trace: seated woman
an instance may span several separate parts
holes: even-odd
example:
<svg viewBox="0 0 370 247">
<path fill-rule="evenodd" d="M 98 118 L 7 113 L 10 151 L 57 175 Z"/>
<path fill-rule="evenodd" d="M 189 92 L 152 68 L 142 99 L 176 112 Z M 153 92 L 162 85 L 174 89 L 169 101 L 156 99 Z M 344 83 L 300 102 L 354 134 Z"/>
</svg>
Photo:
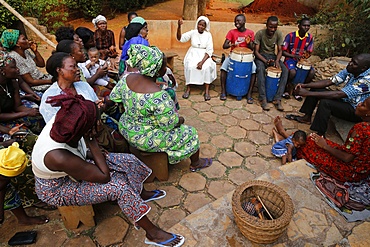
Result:
<svg viewBox="0 0 370 247">
<path fill-rule="evenodd" d="M 305 145 L 297 150 L 297 158 L 303 158 L 308 162 L 312 164 L 320 171 L 342 182 L 357 182 L 369 177 L 370 173 L 369 155 L 370 139 L 370 97 L 363 102 L 357 105 L 355 112 L 356 115 L 362 118 L 363 122 L 355 124 L 350 131 L 344 144 L 340 145 L 324 138 L 314 133 L 310 134 Z M 275 126 L 279 132 L 285 131 L 281 123 Z"/>
<path fill-rule="evenodd" d="M 122 50 L 122 48 L 125 42 L 126 42 L 126 38 L 125 38 L 127 26 L 124 26 L 121 30 L 119 37 L 119 49 Z M 130 23 L 132 20 L 133 19 L 138 16 L 136 12 L 129 12 L 127 15 L 128 19 L 128 23 Z"/>
<path fill-rule="evenodd" d="M 19 75 L 15 60 L 6 52 L 0 51 L 0 124 L 4 126 L 10 127 L 14 127 L 15 125 L 24 123 L 26 127 L 36 134 L 40 133 L 45 123 L 42 118 L 37 108 L 27 108 L 21 104 L 21 101 L 19 93 L 19 85 L 17 79 Z"/>
<path fill-rule="evenodd" d="M 61 108 L 53 119 L 48 122 L 36 143 L 32 154 L 33 168 L 35 175 L 35 183 L 36 191 L 40 199 L 51 205 L 59 206 L 80 205 L 86 205 L 100 203 L 107 201 L 117 201 L 124 214 L 138 226 L 143 228 L 146 232 L 145 243 L 150 244 L 174 246 L 181 246 L 184 242 L 184 236 L 169 233 L 162 230 L 153 224 L 146 215 L 151 209 L 147 202 L 165 197 L 165 191 L 146 191 L 143 187 L 143 183 L 151 173 L 150 169 L 133 155 L 129 154 L 102 152 L 95 138 L 96 124 L 100 114 L 94 102 L 86 100 L 80 95 L 74 96 L 68 93 L 49 98 L 48 103 Z M 85 161 L 88 157 L 92 162 Z M 91 152 L 86 152 L 88 147 Z"/>
<path fill-rule="evenodd" d="M 126 41 L 123 46 L 119 64 L 119 75 L 123 74 L 125 72 L 126 68 L 126 61 L 128 58 L 128 50 L 132 44 L 141 44 L 149 47 L 149 43 L 147 39 L 148 31 L 148 29 L 146 21 L 141 17 L 135 17 L 135 19 L 134 17 L 128 26 L 127 25 L 125 37 Z"/>
<path fill-rule="evenodd" d="M 4 142 L 0 141 L 0 226 L 4 220 L 4 210 L 11 210 L 11 211 L 17 219 L 19 224 L 27 225 L 34 224 L 43 224 L 49 221 L 45 216 L 40 216 L 32 217 L 27 215 L 22 205 L 21 199 L 16 189 L 10 182 L 11 179 L 23 173 L 26 168 L 28 161 L 24 152 L 17 148 L 18 144 L 13 142 L 17 141 L 15 139 L 11 139 Z M 12 135 L 20 128 L 16 127 L 11 129 L 1 126 L 0 127 L 0 133 L 8 133 Z M 9 150 L 3 149 L 12 145 L 17 145 L 10 148 L 12 149 L 11 154 L 8 155 Z M 2 161 L 11 159 L 13 162 L 4 162 Z M 16 158 L 18 162 L 14 162 L 14 160 Z"/>
<path fill-rule="evenodd" d="M 160 89 L 156 84 L 156 77 L 163 76 L 166 70 L 166 59 L 163 53 L 157 47 L 148 47 L 144 45 L 132 45 L 128 51 L 129 57 L 127 62 L 128 66 L 138 69 L 139 73 L 130 73 L 124 76 L 112 91 L 110 97 L 113 101 L 122 103 L 125 109 L 120 119 L 120 130 L 125 138 L 130 144 L 143 151 L 152 152 L 167 152 L 170 164 L 175 164 L 187 158 L 191 158 L 190 170 L 195 171 L 212 165 L 212 159 L 208 158 L 199 158 L 199 149 L 200 145 L 196 129 L 190 126 L 184 125 L 184 119 L 178 115 L 173 101 L 166 91 Z"/>
<path fill-rule="evenodd" d="M 107 20 L 104 16 L 100 15 L 99 15 L 91 21 L 96 29 L 94 33 L 94 38 L 95 46 L 99 51 L 101 55 L 101 59 L 105 60 L 109 57 L 110 58 L 114 58 L 118 56 L 118 54 L 116 50 L 115 42 L 114 33 L 113 31 L 107 29 Z"/>
<path fill-rule="evenodd" d="M 34 91 L 43 92 L 50 86 L 51 82 L 51 75 L 43 74 L 37 67 L 45 67 L 45 62 L 41 55 L 37 49 L 37 44 L 33 42 L 29 42 L 26 37 L 17 30 L 13 29 L 8 29 L 3 32 L 0 40 L 2 44 L 6 49 L 11 57 L 15 60 L 21 76 L 24 81 L 31 86 Z M 32 53 L 28 50 L 31 49 Z"/>
<path fill-rule="evenodd" d="M 209 92 L 209 85 L 217 78 L 216 63 L 211 59 L 213 51 L 213 43 L 212 36 L 210 32 L 210 22 L 208 18 L 204 16 L 200 16 L 197 20 L 195 25 L 195 29 L 189 31 L 181 35 L 181 26 L 183 23 L 182 19 L 178 21 L 177 38 L 180 42 L 186 42 L 191 41 L 191 46 L 187 52 L 184 59 L 184 73 L 187 87 L 185 92 L 182 97 L 186 99 L 190 96 L 190 85 L 205 85 L 204 101 L 207 101 L 211 99 Z"/>
</svg>

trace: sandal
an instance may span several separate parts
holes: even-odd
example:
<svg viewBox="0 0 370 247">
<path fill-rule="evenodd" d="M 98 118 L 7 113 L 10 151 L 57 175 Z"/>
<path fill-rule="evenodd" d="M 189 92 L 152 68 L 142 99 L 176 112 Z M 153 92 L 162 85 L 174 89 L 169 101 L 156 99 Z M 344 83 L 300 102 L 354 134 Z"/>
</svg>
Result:
<svg viewBox="0 0 370 247">
<path fill-rule="evenodd" d="M 200 158 L 200 160 L 203 159 L 201 160 L 205 160 L 204 164 L 200 166 L 196 167 L 191 167 L 190 165 L 190 170 L 191 172 L 195 172 L 200 170 L 204 168 L 210 167 L 211 166 L 213 161 L 212 162 L 212 158 Z"/>
<path fill-rule="evenodd" d="M 211 100 L 211 98 L 209 94 L 204 94 L 204 100 L 207 101 Z"/>
<path fill-rule="evenodd" d="M 302 117 L 298 115 L 291 114 L 287 114 L 285 117 L 286 119 L 291 120 L 297 121 L 297 122 L 305 124 L 311 125 L 311 122 L 309 121 L 302 120 Z"/>
<path fill-rule="evenodd" d="M 254 98 L 250 97 L 248 98 L 247 99 L 247 103 L 249 104 L 253 104 L 253 99 Z"/>
<path fill-rule="evenodd" d="M 190 92 L 185 92 L 182 96 L 182 98 L 187 99 L 189 98 L 190 94 Z"/>
<path fill-rule="evenodd" d="M 282 96 L 284 99 L 290 99 L 290 96 L 288 92 L 284 92 Z"/>
<path fill-rule="evenodd" d="M 294 96 L 295 99 L 300 102 L 301 101 L 303 100 L 302 96 Z"/>
<path fill-rule="evenodd" d="M 161 199 L 165 197 L 166 196 L 166 192 L 163 190 L 154 190 L 153 193 L 154 191 L 154 195 L 149 198 L 150 199 L 145 200 L 145 202 L 148 202 Z"/>
<path fill-rule="evenodd" d="M 220 100 L 225 101 L 226 99 L 226 94 L 221 94 L 220 96 Z"/>
<path fill-rule="evenodd" d="M 159 242 L 150 241 L 150 240 L 146 238 L 144 242 L 145 242 L 145 244 L 157 246 L 162 247 L 166 247 L 170 246 L 174 247 L 178 247 L 182 246 L 185 241 L 185 238 L 181 235 L 176 234 L 172 233 L 172 238 L 169 239 L 165 241 Z M 178 239 L 180 241 L 176 244 L 172 245 L 165 245 L 171 243 L 173 241 Z"/>
</svg>

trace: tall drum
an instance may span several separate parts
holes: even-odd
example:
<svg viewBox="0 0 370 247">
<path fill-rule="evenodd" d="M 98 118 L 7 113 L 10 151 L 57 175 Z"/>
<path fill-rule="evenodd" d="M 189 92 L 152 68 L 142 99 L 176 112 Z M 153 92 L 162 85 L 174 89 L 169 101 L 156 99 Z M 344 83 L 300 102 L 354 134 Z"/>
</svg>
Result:
<svg viewBox="0 0 370 247">
<path fill-rule="evenodd" d="M 226 92 L 231 95 L 236 96 L 236 100 L 241 100 L 243 96 L 245 96 L 248 92 L 249 87 L 251 78 L 252 66 L 254 58 L 253 51 L 247 48 L 243 47 L 237 47 L 231 52 L 227 78 L 226 83 Z"/>
<path fill-rule="evenodd" d="M 279 84 L 282 70 L 275 67 L 268 67 L 266 70 L 266 80 L 265 84 L 266 88 L 266 97 L 268 102 L 271 102 L 276 94 Z"/>
<path fill-rule="evenodd" d="M 308 60 L 304 59 L 300 59 L 300 61 L 298 61 L 296 66 L 297 68 L 296 74 L 292 82 L 294 84 L 302 83 L 302 85 L 305 81 L 311 68 L 311 64 Z"/>
</svg>

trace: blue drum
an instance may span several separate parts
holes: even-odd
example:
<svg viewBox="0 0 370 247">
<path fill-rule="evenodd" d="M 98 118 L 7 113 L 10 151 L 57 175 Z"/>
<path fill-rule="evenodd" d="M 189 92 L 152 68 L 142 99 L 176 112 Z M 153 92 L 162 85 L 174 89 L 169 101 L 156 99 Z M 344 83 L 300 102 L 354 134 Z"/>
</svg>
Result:
<svg viewBox="0 0 370 247">
<path fill-rule="evenodd" d="M 251 77 L 252 66 L 254 58 L 253 51 L 245 47 L 237 47 L 231 52 L 227 78 L 226 83 L 226 92 L 231 95 L 236 96 L 236 100 L 241 100 L 243 96 L 247 94 L 249 89 Z"/>
<path fill-rule="evenodd" d="M 275 67 L 268 67 L 266 70 L 266 79 L 265 83 L 266 89 L 266 97 L 268 102 L 269 102 L 273 101 L 274 97 L 275 96 L 279 85 L 281 74 L 282 70 Z"/>
<path fill-rule="evenodd" d="M 305 59 L 301 59 L 297 64 L 296 66 L 297 68 L 296 74 L 292 82 L 295 85 L 301 83 L 302 85 L 305 81 L 311 68 L 311 64 L 306 60 Z"/>
</svg>

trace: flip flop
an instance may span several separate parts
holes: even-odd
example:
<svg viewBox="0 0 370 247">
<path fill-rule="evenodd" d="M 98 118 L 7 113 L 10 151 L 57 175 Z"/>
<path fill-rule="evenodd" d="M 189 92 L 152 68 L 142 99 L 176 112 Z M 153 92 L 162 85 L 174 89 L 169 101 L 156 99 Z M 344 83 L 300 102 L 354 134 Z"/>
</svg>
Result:
<svg viewBox="0 0 370 247">
<path fill-rule="evenodd" d="M 189 98 L 190 94 L 189 92 L 185 92 L 182 96 L 182 98 L 187 99 Z"/>
<path fill-rule="evenodd" d="M 247 103 L 249 104 L 253 104 L 253 98 L 249 97 L 251 98 L 247 98 Z"/>
<path fill-rule="evenodd" d="M 163 190 L 155 190 L 152 192 L 155 192 L 154 195 L 149 198 L 150 199 L 145 200 L 145 202 L 148 202 L 161 199 L 165 197 L 166 196 L 166 192 Z M 163 195 L 160 195 L 161 194 Z"/>
<path fill-rule="evenodd" d="M 193 172 L 199 171 L 200 170 L 204 168 L 210 167 L 211 166 L 213 161 L 212 162 L 212 158 L 200 158 L 205 160 L 205 162 L 202 166 L 198 167 L 194 168 L 196 167 L 190 167 L 190 171 Z"/>
<path fill-rule="evenodd" d="M 207 101 L 211 100 L 211 98 L 209 94 L 204 94 L 204 100 Z"/>
<path fill-rule="evenodd" d="M 302 96 L 294 96 L 295 99 L 300 102 L 301 101 L 303 100 Z"/>
<path fill-rule="evenodd" d="M 298 115 L 291 114 L 287 114 L 285 117 L 286 119 L 291 120 L 297 121 L 297 122 L 310 125 L 312 123 L 309 121 L 304 121 L 301 119 L 302 117 Z"/>
<path fill-rule="evenodd" d="M 182 235 L 178 235 L 173 233 L 171 233 L 173 237 L 167 240 L 162 242 L 158 242 L 150 241 L 150 240 L 146 238 L 144 242 L 145 242 L 145 244 L 157 246 L 164 247 L 169 247 L 166 244 L 170 243 L 178 238 L 181 240 L 175 245 L 169 245 L 173 247 L 178 247 L 182 246 L 185 241 L 185 239 Z"/>
<path fill-rule="evenodd" d="M 285 92 L 286 93 L 283 93 L 282 97 L 286 99 L 290 99 L 290 97 L 289 93 Z"/>
<path fill-rule="evenodd" d="M 226 99 L 226 94 L 221 94 L 220 96 L 220 100 L 225 101 Z"/>
</svg>

